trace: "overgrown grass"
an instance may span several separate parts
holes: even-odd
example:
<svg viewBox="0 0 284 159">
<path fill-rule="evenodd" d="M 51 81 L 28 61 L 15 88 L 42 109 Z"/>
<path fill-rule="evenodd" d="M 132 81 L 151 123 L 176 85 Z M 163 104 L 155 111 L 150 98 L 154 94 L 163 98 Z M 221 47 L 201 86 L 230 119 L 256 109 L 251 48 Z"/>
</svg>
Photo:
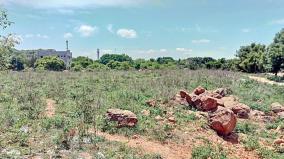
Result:
<svg viewBox="0 0 284 159">
<path fill-rule="evenodd" d="M 64 136 L 69 130 L 75 127 L 80 128 L 82 124 L 112 133 L 116 133 L 128 136 L 139 134 L 147 136 L 161 141 L 170 140 L 175 140 L 175 136 L 172 133 L 173 130 L 185 127 L 190 122 L 195 122 L 196 118 L 194 114 L 189 115 L 184 106 L 176 106 L 175 108 L 162 104 L 167 101 L 181 89 L 185 89 L 191 91 L 195 88 L 200 85 L 210 90 L 222 87 L 228 88 L 232 90 L 232 94 L 238 96 L 242 102 L 256 109 L 269 112 L 271 103 L 276 102 L 284 103 L 284 91 L 283 87 L 261 84 L 246 78 L 243 74 L 224 71 L 200 70 L 196 71 L 182 70 L 163 70 L 139 72 L 135 71 L 111 71 L 83 72 L 74 73 L 72 72 L 1 72 L 0 75 L 0 146 L 7 149 L 18 150 L 22 155 L 29 155 L 38 153 L 47 152 L 47 148 L 53 150 L 58 150 L 58 146 L 55 141 L 61 141 L 59 136 Z M 137 114 L 139 120 L 138 125 L 134 128 L 123 128 L 119 129 L 112 125 L 107 125 L 104 118 L 106 110 L 110 108 L 119 108 L 129 110 Z M 46 118 L 42 116 L 46 105 L 46 99 L 52 99 L 56 101 L 56 115 L 51 118 Z M 166 124 L 161 124 L 154 119 L 158 115 L 163 118 L 167 118 L 167 112 L 174 111 L 173 115 L 177 121 L 176 125 Z M 249 134 L 253 132 L 254 127 L 241 125 L 236 129 L 240 132 Z M 144 102 L 150 99 L 155 99 L 161 101 L 157 107 L 148 107 Z M 150 116 L 142 116 L 141 110 L 150 110 Z M 28 127 L 29 133 L 24 133 L 19 130 L 23 127 Z M 82 138 L 87 134 L 82 133 Z M 43 138 L 46 142 L 40 142 Z"/>
</svg>

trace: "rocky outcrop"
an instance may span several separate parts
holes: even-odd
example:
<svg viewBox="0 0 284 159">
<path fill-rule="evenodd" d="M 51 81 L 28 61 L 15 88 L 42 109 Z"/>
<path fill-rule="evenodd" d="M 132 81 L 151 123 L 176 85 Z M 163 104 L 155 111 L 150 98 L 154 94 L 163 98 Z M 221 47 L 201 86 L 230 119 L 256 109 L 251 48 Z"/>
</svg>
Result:
<svg viewBox="0 0 284 159">
<path fill-rule="evenodd" d="M 114 121 L 118 122 L 118 127 L 133 127 L 137 124 L 138 120 L 136 115 L 132 112 L 127 110 L 115 109 L 109 109 L 107 112 L 106 117 L 107 115 L 107 117 L 110 121 Z"/>
<path fill-rule="evenodd" d="M 223 135 L 225 136 L 230 134 L 235 128 L 236 127 L 237 119 L 234 113 L 234 112 L 229 109 L 221 107 L 217 107 L 219 108 L 214 112 L 210 112 L 209 115 L 209 123 L 210 127 L 218 133 L 218 134 Z"/>
<path fill-rule="evenodd" d="M 272 103 L 271 106 L 271 110 L 275 113 L 277 113 L 284 112 L 284 106 L 277 102 L 276 103 Z"/>
<path fill-rule="evenodd" d="M 195 88 L 193 92 L 195 95 L 199 95 L 202 94 L 206 91 L 205 88 L 204 88 L 200 86 L 198 87 L 196 89 Z"/>
</svg>

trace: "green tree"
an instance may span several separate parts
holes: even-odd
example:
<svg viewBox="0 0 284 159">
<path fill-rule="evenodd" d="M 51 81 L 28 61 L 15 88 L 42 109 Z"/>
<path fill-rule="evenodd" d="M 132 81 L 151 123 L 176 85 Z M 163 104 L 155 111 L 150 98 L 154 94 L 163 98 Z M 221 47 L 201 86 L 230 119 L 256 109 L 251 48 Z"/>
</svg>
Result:
<svg viewBox="0 0 284 159">
<path fill-rule="evenodd" d="M 76 58 L 73 58 L 71 64 L 71 68 L 77 66 L 75 67 L 80 67 L 84 68 L 84 69 L 93 64 L 93 60 L 87 57 L 81 56 L 80 56 Z"/>
<path fill-rule="evenodd" d="M 282 69 L 280 68 L 284 68 L 284 29 L 283 29 L 278 33 L 277 33 L 272 44 L 269 47 L 267 52 L 268 62 L 268 66 L 271 72 L 273 72 L 277 77 L 278 72 Z"/>
<path fill-rule="evenodd" d="M 129 62 L 131 63 L 132 62 L 132 58 L 125 54 L 120 54 L 122 55 L 116 54 L 107 54 L 103 55 L 100 59 L 100 61 L 101 63 L 106 65 L 107 64 L 111 61 L 122 62 L 126 62 L 124 61 Z"/>
<path fill-rule="evenodd" d="M 5 70 L 9 68 L 10 66 L 10 57 L 12 53 L 12 49 L 15 45 L 19 43 L 19 39 L 15 36 L 11 34 L 6 35 L 8 36 L 0 35 L 0 70 Z M 3 30 L 10 26 L 13 23 L 9 21 L 7 12 L 4 10 L 0 10 L 0 26 Z"/>
<path fill-rule="evenodd" d="M 266 61 L 265 54 L 266 50 L 266 46 L 264 45 L 252 43 L 251 45 L 246 46 L 242 46 L 237 52 L 236 57 L 238 57 L 240 61 L 239 66 L 241 70 L 246 72 L 253 73 L 264 72 L 265 70 L 264 66 L 265 66 Z"/>
<path fill-rule="evenodd" d="M 61 71 L 65 69 L 66 67 L 64 62 L 56 56 L 47 56 L 37 60 L 35 64 L 35 66 L 38 70 L 39 69 L 54 71 Z"/>
<path fill-rule="evenodd" d="M 157 57 L 157 62 L 160 64 L 166 64 L 173 63 L 176 61 L 171 57 L 159 57 L 158 59 Z"/>
</svg>

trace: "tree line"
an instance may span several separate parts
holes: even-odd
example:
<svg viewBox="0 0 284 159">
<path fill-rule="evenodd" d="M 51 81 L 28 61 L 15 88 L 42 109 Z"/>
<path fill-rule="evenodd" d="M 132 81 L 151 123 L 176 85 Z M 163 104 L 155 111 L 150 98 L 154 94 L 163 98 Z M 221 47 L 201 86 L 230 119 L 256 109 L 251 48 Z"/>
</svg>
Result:
<svg viewBox="0 0 284 159">
<path fill-rule="evenodd" d="M 87 57 L 82 56 L 72 59 L 71 66 L 67 68 L 64 62 L 59 58 L 55 56 L 49 57 L 45 57 L 38 59 L 34 57 L 27 57 L 27 52 L 23 51 L 18 51 L 13 47 L 20 42 L 11 34 L 6 36 L 0 35 L 0 70 L 10 70 L 19 71 L 31 68 L 31 69 L 42 70 L 61 71 L 67 69 L 74 71 L 91 71 L 101 69 L 105 70 L 107 69 L 124 70 L 137 69 L 135 70 L 148 69 L 182 69 L 186 68 L 194 70 L 199 69 L 218 69 L 254 73 L 271 72 L 275 74 L 275 75 L 284 68 L 284 28 L 278 33 L 276 35 L 271 44 L 267 46 L 266 45 L 253 43 L 246 46 L 241 46 L 239 50 L 237 50 L 235 58 L 231 59 L 227 59 L 223 58 L 219 59 L 215 59 L 211 57 L 194 57 L 176 60 L 171 57 L 160 57 L 156 59 L 133 59 L 125 54 L 106 54 L 101 57 L 100 60 L 93 60 Z M 7 12 L 1 9 L 0 14 L 0 28 L 5 29 L 14 23 L 8 20 Z"/>
</svg>

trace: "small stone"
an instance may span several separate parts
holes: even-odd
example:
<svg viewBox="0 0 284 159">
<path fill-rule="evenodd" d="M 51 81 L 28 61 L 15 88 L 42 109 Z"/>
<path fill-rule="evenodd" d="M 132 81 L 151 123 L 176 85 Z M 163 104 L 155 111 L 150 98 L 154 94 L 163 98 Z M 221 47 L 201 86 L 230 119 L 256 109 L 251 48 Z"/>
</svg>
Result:
<svg viewBox="0 0 284 159">
<path fill-rule="evenodd" d="M 193 92 L 195 95 L 199 95 L 204 93 L 206 90 L 206 89 L 200 86 L 196 88 Z"/>
<path fill-rule="evenodd" d="M 163 121 L 164 119 L 159 115 L 155 117 L 155 120 L 158 121 Z"/>
<path fill-rule="evenodd" d="M 176 123 L 176 121 L 175 117 L 169 117 L 168 120 L 169 122 Z"/>
<path fill-rule="evenodd" d="M 150 111 L 148 110 L 144 110 L 140 112 L 143 114 L 141 115 L 146 116 L 150 116 Z"/>
<path fill-rule="evenodd" d="M 151 99 L 153 100 L 148 100 L 146 103 L 147 105 L 151 107 L 155 107 L 157 103 L 156 104 L 156 100 L 155 100 Z"/>
<path fill-rule="evenodd" d="M 276 102 L 277 103 L 272 103 L 271 106 L 271 110 L 275 113 L 277 113 L 284 112 L 284 108 L 280 103 Z"/>
</svg>

